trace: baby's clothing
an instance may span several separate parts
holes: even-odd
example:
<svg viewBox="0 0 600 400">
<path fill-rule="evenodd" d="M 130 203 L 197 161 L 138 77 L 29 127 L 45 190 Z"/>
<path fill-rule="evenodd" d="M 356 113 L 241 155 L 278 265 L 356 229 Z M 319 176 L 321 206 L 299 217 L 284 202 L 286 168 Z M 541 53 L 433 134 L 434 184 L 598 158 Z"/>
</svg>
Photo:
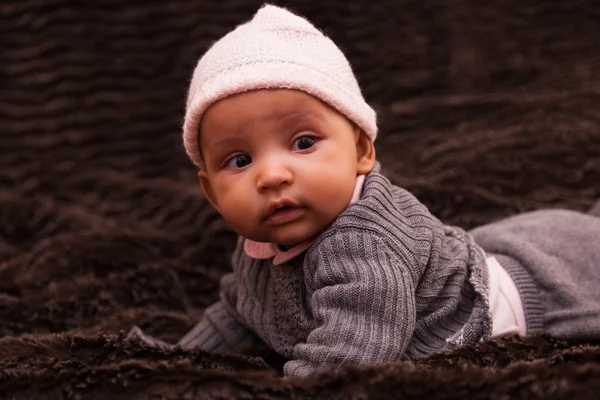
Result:
<svg viewBox="0 0 600 400">
<path fill-rule="evenodd" d="M 317 370 L 335 368 L 343 364 L 366 364 L 404 359 L 417 360 L 439 351 L 489 338 L 493 331 L 492 312 L 498 303 L 500 286 L 490 286 L 489 275 L 507 273 L 514 288 L 518 290 L 527 333 L 546 331 L 562 337 L 600 336 L 600 298 L 598 294 L 600 255 L 600 219 L 580 213 L 565 211 L 546 211 L 526 214 L 475 229 L 472 236 L 461 229 L 442 224 L 409 192 L 392 184 L 375 169 L 366 178 L 360 200 L 352 204 L 301 254 L 275 266 L 271 259 L 254 259 L 244 252 L 245 239 L 240 238 L 233 256 L 233 272 L 222 277 L 220 301 L 207 308 L 202 320 L 178 343 L 185 348 L 198 347 L 210 352 L 251 346 L 258 337 L 283 356 L 292 359 L 283 367 L 286 376 L 304 376 Z M 524 330 L 514 312 L 505 322 L 508 331 Z M 510 302 L 515 293 L 504 293 L 504 302 Z M 499 263 L 490 268 L 490 257 Z M 513 311 L 516 306 L 503 304 Z"/>
<path fill-rule="evenodd" d="M 431 353 L 490 337 L 492 324 L 488 300 L 488 273 L 484 252 L 463 229 L 443 225 L 409 192 L 393 185 L 382 175 L 374 171 L 367 175 L 360 200 L 348 207 L 315 241 L 306 252 L 278 266 L 269 260 L 252 259 L 244 251 L 244 238 L 240 239 L 233 257 L 233 272 L 223 277 L 221 284 L 221 300 L 207 308 L 201 322 L 180 341 L 183 348 L 197 346 L 208 351 L 219 351 L 253 344 L 254 333 L 280 354 L 291 359 L 284 367 L 285 374 L 303 376 L 320 369 L 334 368 L 342 364 L 363 364 L 404 359 L 420 360 Z M 453 341 L 446 340 L 460 330 L 460 335 Z"/>
<path fill-rule="evenodd" d="M 525 324 L 523 307 L 516 287 L 510 276 L 502 267 L 494 257 L 487 257 L 486 262 L 489 274 L 489 298 L 492 321 L 492 330 L 491 337 L 499 336 L 514 333 L 525 335 Z M 253 259 L 265 259 L 272 258 L 273 265 L 279 265 L 299 255 L 311 246 L 314 240 L 308 240 L 290 249 L 282 250 L 272 243 L 255 242 L 248 239 L 244 240 L 244 252 Z M 365 175 L 358 175 L 350 204 L 354 203 L 359 200 L 363 189 Z M 455 341 L 461 331 L 451 337 L 446 341 Z M 379 164 L 376 169 L 379 170 Z"/>
</svg>

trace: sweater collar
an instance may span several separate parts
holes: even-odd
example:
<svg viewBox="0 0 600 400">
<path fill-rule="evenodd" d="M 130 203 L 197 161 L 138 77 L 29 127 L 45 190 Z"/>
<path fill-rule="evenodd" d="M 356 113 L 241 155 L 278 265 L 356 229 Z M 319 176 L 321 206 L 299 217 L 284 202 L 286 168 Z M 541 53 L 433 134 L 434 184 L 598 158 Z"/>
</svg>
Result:
<svg viewBox="0 0 600 400">
<path fill-rule="evenodd" d="M 279 265 L 288 261 L 294 258 L 305 251 L 313 243 L 314 239 L 310 239 L 299 244 L 290 249 L 284 250 L 280 249 L 276 244 L 272 243 L 258 242 L 247 239 L 244 240 L 244 252 L 250 257 L 254 259 L 264 259 L 273 258 L 273 265 Z M 365 175 L 357 175 L 353 194 L 349 205 L 352 204 L 360 199 L 363 188 L 365 177 Z"/>
</svg>

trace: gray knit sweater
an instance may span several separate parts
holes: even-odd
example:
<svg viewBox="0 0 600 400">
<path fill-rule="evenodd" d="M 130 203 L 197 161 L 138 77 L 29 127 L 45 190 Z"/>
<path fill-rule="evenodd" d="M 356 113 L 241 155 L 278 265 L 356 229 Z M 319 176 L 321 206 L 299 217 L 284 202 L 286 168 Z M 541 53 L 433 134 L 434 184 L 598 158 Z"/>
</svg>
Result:
<svg viewBox="0 0 600 400">
<path fill-rule="evenodd" d="M 282 265 L 274 265 L 271 260 L 251 259 L 243 250 L 244 239 L 240 239 L 233 257 L 233 271 L 222 278 L 220 301 L 207 308 L 201 322 L 178 343 L 184 348 L 197 347 L 209 351 L 221 351 L 249 346 L 258 337 L 279 353 L 291 360 L 284 367 L 285 376 L 305 376 L 320 369 L 334 369 L 345 364 L 367 364 L 405 359 L 416 360 L 435 352 L 489 337 L 492 324 L 488 301 L 488 276 L 484 252 L 474 242 L 471 236 L 459 228 L 446 226 L 437 219 L 409 192 L 393 185 L 376 170 L 366 176 L 360 200 L 351 205 L 318 237 L 307 251 Z"/>
</svg>

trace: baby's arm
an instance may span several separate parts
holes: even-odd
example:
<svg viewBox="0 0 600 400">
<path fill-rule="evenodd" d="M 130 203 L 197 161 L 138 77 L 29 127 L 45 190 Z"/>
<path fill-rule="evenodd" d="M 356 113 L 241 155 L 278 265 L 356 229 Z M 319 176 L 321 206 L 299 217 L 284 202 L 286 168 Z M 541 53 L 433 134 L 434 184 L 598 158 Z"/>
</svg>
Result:
<svg viewBox="0 0 600 400">
<path fill-rule="evenodd" d="M 294 360 L 287 362 L 284 368 L 285 376 L 305 376 L 317 370 L 334 369 L 345 364 L 369 364 L 397 360 L 401 358 L 413 334 L 416 316 L 415 297 L 415 277 L 407 265 L 417 260 L 404 260 L 383 239 L 372 233 L 348 230 L 326 238 L 310 256 L 308 262 L 316 266 L 314 276 L 315 290 L 311 300 L 312 309 L 319 326 L 309 334 L 306 343 L 298 344 L 294 350 Z"/>
<path fill-rule="evenodd" d="M 199 323 L 184 336 L 177 344 L 184 349 L 192 349 L 196 348 L 211 352 L 217 352 L 226 350 L 239 349 L 250 347 L 256 340 L 255 335 L 239 322 L 235 309 L 236 299 L 236 285 L 234 272 L 224 276 L 221 281 L 220 300 L 208 307 Z"/>
</svg>

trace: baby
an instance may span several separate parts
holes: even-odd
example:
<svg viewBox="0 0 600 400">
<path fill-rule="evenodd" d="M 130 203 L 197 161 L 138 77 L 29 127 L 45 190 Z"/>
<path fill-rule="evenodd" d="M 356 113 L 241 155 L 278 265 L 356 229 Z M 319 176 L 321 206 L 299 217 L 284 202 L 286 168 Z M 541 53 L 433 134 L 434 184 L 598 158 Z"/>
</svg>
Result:
<svg viewBox="0 0 600 400">
<path fill-rule="evenodd" d="M 248 23 L 241 25 L 213 45 L 199 61 L 190 85 L 184 128 L 185 150 L 199 168 L 200 184 L 209 202 L 240 236 L 232 258 L 233 272 L 222 277 L 220 300 L 207 308 L 201 321 L 177 344 L 183 348 L 216 352 L 246 348 L 259 339 L 290 360 L 284 365 L 285 376 L 301 376 L 345 365 L 422 359 L 433 353 L 509 333 L 528 334 L 546 332 L 562 338 L 600 338 L 600 207 L 588 214 L 564 210 L 529 212 L 469 231 L 441 223 L 411 193 L 394 185 L 380 173 L 373 143 L 377 135 L 376 114 L 365 101 L 348 62 L 337 46 L 306 20 L 284 9 L 266 4 Z M 133 333 L 152 343 L 159 343 L 138 330 Z"/>
</svg>

